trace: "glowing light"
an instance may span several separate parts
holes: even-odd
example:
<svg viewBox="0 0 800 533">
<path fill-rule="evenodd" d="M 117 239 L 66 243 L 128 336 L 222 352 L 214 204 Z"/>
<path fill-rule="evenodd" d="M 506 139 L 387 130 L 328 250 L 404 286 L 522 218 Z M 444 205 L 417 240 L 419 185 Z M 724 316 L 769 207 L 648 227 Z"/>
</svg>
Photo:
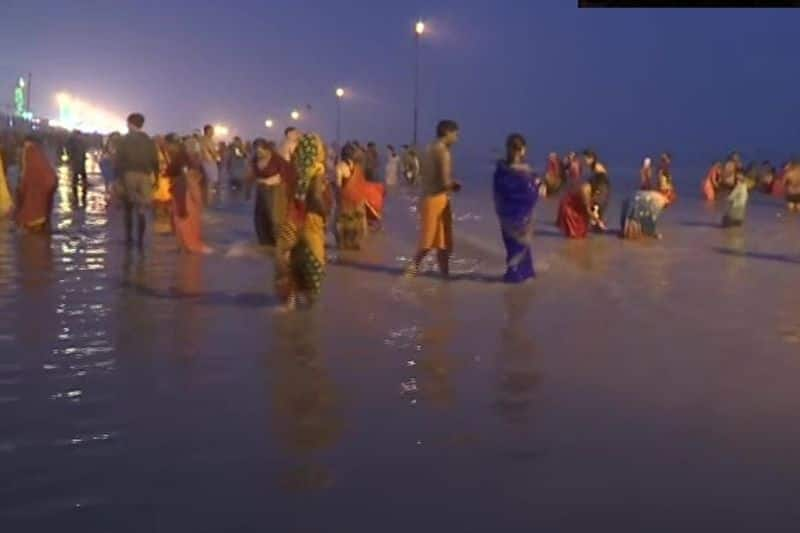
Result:
<svg viewBox="0 0 800 533">
<path fill-rule="evenodd" d="M 59 119 L 48 122 L 51 126 L 97 133 L 106 134 L 116 131 L 124 131 L 126 124 L 124 120 L 116 115 L 83 100 L 77 98 L 66 92 L 58 92 L 55 97 L 59 110 Z"/>
<path fill-rule="evenodd" d="M 290 115 L 291 119 L 296 121 L 300 119 L 300 115 L 299 111 L 293 109 Z"/>
<path fill-rule="evenodd" d="M 18 81 L 18 84 L 20 88 L 24 88 L 26 84 L 24 78 L 22 77 L 20 77 Z"/>
<path fill-rule="evenodd" d="M 342 98 L 344 97 L 345 93 L 344 89 L 342 88 L 337 88 L 336 91 L 336 96 L 341 99 Z"/>
<path fill-rule="evenodd" d="M 221 124 L 218 124 L 214 125 L 214 131 L 215 135 L 224 138 L 228 136 L 230 132 L 229 128 L 226 126 Z"/>
<path fill-rule="evenodd" d="M 425 32 L 425 23 L 421 20 L 420 20 L 416 23 L 415 30 L 416 34 L 420 36 Z"/>
<path fill-rule="evenodd" d="M 265 122 L 266 129 L 267 128 L 272 128 L 274 124 L 272 120 L 271 119 L 267 119 Z"/>
</svg>

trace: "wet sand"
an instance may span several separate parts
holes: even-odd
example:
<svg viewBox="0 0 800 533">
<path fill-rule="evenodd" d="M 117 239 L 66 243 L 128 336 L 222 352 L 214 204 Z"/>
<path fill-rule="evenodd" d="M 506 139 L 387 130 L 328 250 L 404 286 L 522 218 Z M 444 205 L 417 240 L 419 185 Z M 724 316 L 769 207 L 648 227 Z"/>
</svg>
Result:
<svg viewBox="0 0 800 533">
<path fill-rule="evenodd" d="M 798 407 L 800 400 L 800 300 L 796 293 L 800 259 L 800 218 L 787 216 L 775 201 L 755 196 L 745 228 L 721 231 L 719 210 L 693 199 L 691 189 L 662 218 L 663 241 L 632 244 L 607 235 L 567 242 L 553 226 L 555 201 L 540 203 L 534 253 L 540 278 L 526 287 L 508 287 L 496 281 L 503 269 L 503 251 L 488 192 L 475 184 L 456 200 L 456 280 L 445 283 L 430 275 L 407 281 L 399 275 L 416 242 L 413 197 L 396 191 L 388 203 L 386 226 L 361 253 L 332 253 L 321 305 L 310 312 L 275 314 L 269 251 L 254 246 L 250 206 L 236 199 L 206 213 L 205 231 L 218 253 L 208 258 L 179 255 L 171 237 L 152 237 L 143 255 L 122 245 L 121 212 L 106 210 L 96 189 L 86 212 L 71 210 L 65 187 L 59 191 L 58 233 L 49 240 L 0 232 L 0 521 L 14 531 L 354 531 L 795 531 L 800 514 L 794 501 L 800 482 Z M 609 219 L 616 226 L 617 206 Z"/>
</svg>

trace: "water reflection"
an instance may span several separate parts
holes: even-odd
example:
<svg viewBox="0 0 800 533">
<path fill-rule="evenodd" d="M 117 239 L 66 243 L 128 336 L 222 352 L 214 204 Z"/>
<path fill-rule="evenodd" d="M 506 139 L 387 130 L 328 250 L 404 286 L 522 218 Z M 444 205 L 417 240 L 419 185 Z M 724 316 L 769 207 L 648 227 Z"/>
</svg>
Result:
<svg viewBox="0 0 800 533">
<path fill-rule="evenodd" d="M 332 378 L 320 351 L 314 315 L 310 312 L 291 315 L 277 315 L 273 321 L 275 347 L 267 357 L 273 380 L 271 388 L 273 396 L 274 421 L 277 433 L 284 446 L 292 454 L 292 460 L 280 480 L 283 486 L 292 490 L 312 490 L 332 487 L 334 478 L 329 466 L 323 462 L 322 454 L 340 439 L 344 427 L 340 392 Z"/>
<path fill-rule="evenodd" d="M 529 333 L 529 326 L 525 320 L 530 310 L 533 294 L 532 287 L 508 288 L 504 294 L 505 314 L 505 321 L 500 331 L 499 348 L 497 355 L 498 378 L 496 391 L 497 395 L 494 407 L 498 414 L 509 424 L 522 425 L 527 421 L 533 406 L 533 395 L 540 381 L 540 375 L 536 368 L 536 349 L 535 344 Z"/>
<path fill-rule="evenodd" d="M 443 285 L 440 290 L 423 296 L 423 305 L 428 311 L 427 321 L 421 325 L 418 339 L 420 348 L 415 364 L 416 372 L 416 384 L 421 398 L 430 405 L 442 409 L 452 408 L 455 398 L 455 392 L 453 384 L 452 375 L 457 365 L 451 347 L 454 325 L 452 294 L 449 285 Z"/>
</svg>

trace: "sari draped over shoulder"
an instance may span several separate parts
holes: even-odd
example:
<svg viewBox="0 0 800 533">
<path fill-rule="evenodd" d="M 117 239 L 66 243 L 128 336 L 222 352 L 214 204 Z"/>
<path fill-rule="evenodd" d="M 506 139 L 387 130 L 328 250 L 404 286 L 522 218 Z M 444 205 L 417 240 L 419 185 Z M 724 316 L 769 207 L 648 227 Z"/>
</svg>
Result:
<svg viewBox="0 0 800 533">
<path fill-rule="evenodd" d="M 658 218 L 663 210 L 663 207 L 657 204 L 655 200 L 655 195 L 661 195 L 660 191 L 638 191 L 631 197 L 625 200 L 622 205 L 620 223 L 623 238 L 630 239 L 635 239 L 644 236 L 653 237 L 657 237 L 656 224 Z"/>
<path fill-rule="evenodd" d="M 297 171 L 295 176 L 286 182 L 286 190 L 289 202 L 287 216 L 279 231 L 276 250 L 275 284 L 277 293 L 282 302 L 286 303 L 298 293 L 306 294 L 311 304 L 318 299 L 325 273 L 325 221 L 331 208 L 333 199 L 325 175 L 325 148 L 320 136 L 308 134 L 302 137 L 295 152 L 294 161 Z"/>
<path fill-rule="evenodd" d="M 343 179 L 339 194 L 339 208 L 336 221 L 336 237 L 340 247 L 344 249 L 359 249 L 366 235 L 367 226 L 366 215 L 366 201 L 367 197 L 365 189 L 366 182 L 362 167 L 355 163 L 350 169 L 349 177 Z"/>
<path fill-rule="evenodd" d="M 0 220 L 8 216 L 9 216 L 14 207 L 14 203 L 9 188 L 4 168 L 4 163 L 0 152 Z"/>
<path fill-rule="evenodd" d="M 16 221 L 19 226 L 30 229 L 44 229 L 49 223 L 52 210 L 57 183 L 57 177 L 42 148 L 34 143 L 24 149 L 21 175 L 18 190 Z"/>
<path fill-rule="evenodd" d="M 538 188 L 533 174 L 530 170 L 511 166 L 502 161 L 497 164 L 493 181 L 495 209 L 499 219 L 501 231 L 507 254 L 506 258 L 507 268 L 504 278 L 505 282 L 514 283 L 522 282 L 535 276 L 531 247 L 533 235 L 533 211 L 539 196 Z"/>
<path fill-rule="evenodd" d="M 202 239 L 202 215 L 204 203 L 202 184 L 203 177 L 201 164 L 198 157 L 190 157 L 184 149 L 171 155 L 166 172 L 171 181 L 170 193 L 172 200 L 172 221 L 177 241 L 181 250 L 191 253 L 202 253 L 207 249 Z"/>
</svg>

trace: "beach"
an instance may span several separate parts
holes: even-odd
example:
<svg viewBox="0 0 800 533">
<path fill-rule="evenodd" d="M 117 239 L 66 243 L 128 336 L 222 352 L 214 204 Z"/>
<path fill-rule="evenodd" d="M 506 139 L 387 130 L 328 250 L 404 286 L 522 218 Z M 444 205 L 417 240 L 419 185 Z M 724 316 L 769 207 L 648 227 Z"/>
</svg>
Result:
<svg viewBox="0 0 800 533">
<path fill-rule="evenodd" d="M 794 502 L 800 473 L 797 405 L 800 398 L 800 299 L 796 293 L 800 259 L 800 217 L 789 215 L 778 200 L 753 194 L 745 227 L 720 230 L 721 204 L 710 206 L 699 200 L 699 174 L 678 183 L 679 203 L 665 211 L 659 224 L 662 241 L 624 242 L 612 233 L 569 242 L 553 224 L 558 200 L 542 199 L 536 211 L 535 281 L 522 287 L 503 285 L 504 253 L 490 195 L 490 171 L 470 174 L 455 202 L 454 280 L 444 282 L 428 270 L 412 281 L 401 276 L 417 242 L 416 196 L 403 187 L 390 191 L 383 230 L 371 236 L 363 252 L 329 251 L 328 274 L 319 305 L 310 311 L 277 314 L 270 251 L 254 244 L 252 205 L 234 197 L 205 212 L 204 233 L 217 253 L 208 257 L 178 254 L 173 236 L 149 236 L 144 253 L 124 248 L 121 211 L 106 208 L 96 174 L 86 211 L 71 210 L 66 176 L 62 174 L 52 239 L 16 235 L 0 224 L 0 519 L 12 531 L 66 530 L 71 531 L 521 531 L 795 531 L 800 514 Z M 620 201 L 633 187 L 621 179 L 615 187 L 608 222 L 617 230 Z"/>
</svg>

